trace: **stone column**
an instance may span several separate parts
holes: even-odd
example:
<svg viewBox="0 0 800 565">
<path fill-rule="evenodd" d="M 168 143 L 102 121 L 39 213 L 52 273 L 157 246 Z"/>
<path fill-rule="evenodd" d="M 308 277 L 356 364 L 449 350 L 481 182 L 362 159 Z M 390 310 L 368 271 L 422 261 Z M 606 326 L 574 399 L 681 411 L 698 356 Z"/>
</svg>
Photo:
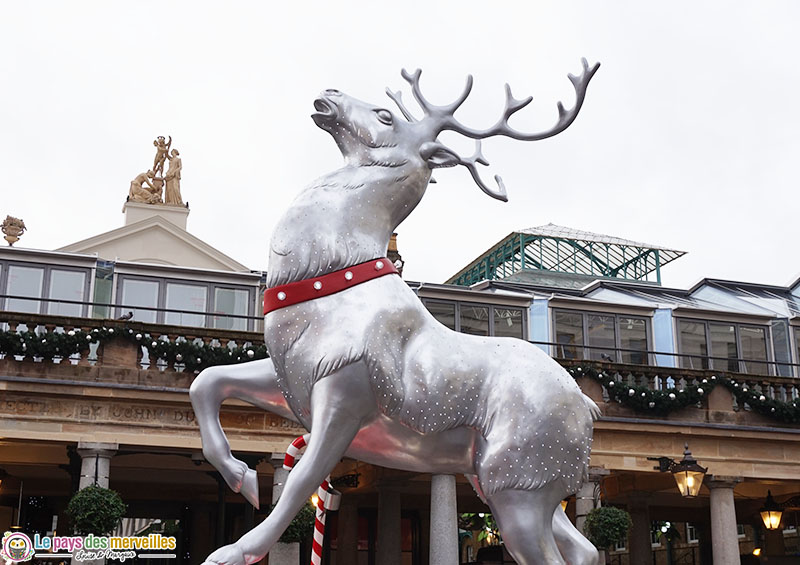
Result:
<svg viewBox="0 0 800 565">
<path fill-rule="evenodd" d="M 629 497 L 628 507 L 628 511 L 631 515 L 632 525 L 629 535 L 629 547 L 630 563 L 643 564 L 652 563 L 651 530 L 651 523 L 647 499 L 647 494 L 635 494 Z"/>
<path fill-rule="evenodd" d="M 583 527 L 588 513 L 596 507 L 595 502 L 595 490 L 604 477 L 610 474 L 610 471 L 601 467 L 589 467 L 589 479 L 583 484 L 581 488 L 576 494 L 576 517 L 575 524 L 580 533 L 585 535 Z M 596 504 L 599 506 L 599 499 Z"/>
<path fill-rule="evenodd" d="M 110 464 L 111 459 L 118 450 L 118 444 L 90 442 L 79 442 L 77 452 L 81 458 L 81 466 L 78 489 L 80 490 L 95 485 L 105 488 L 109 488 Z M 72 564 L 87 565 L 105 565 L 106 559 L 100 559 L 79 561 L 71 559 Z"/>
<path fill-rule="evenodd" d="M 87 442 L 79 442 L 77 451 L 81 458 L 81 468 L 79 482 L 79 489 L 81 490 L 89 486 L 96 484 L 101 487 L 108 488 L 109 484 L 110 466 L 111 459 L 118 449 L 118 444 Z"/>
<path fill-rule="evenodd" d="M 269 552 L 268 557 L 268 561 L 269 565 L 298 565 L 300 558 L 300 547 L 299 543 L 284 544 L 279 542 L 275 544 Z M 272 453 L 270 460 L 270 464 L 274 467 L 272 498 L 272 504 L 277 503 L 285 484 L 289 471 L 283 469 L 283 462 L 285 453 Z"/>
<path fill-rule="evenodd" d="M 438 565 L 459 565 L 459 551 L 457 521 L 457 503 L 455 479 L 454 475 L 433 475 L 431 481 L 431 496 L 430 563 Z"/>
<path fill-rule="evenodd" d="M 376 562 L 382 565 L 401 565 L 401 503 L 400 494 L 386 487 L 379 487 L 378 510 L 378 521 Z"/>
<path fill-rule="evenodd" d="M 338 526 L 336 560 L 337 563 L 346 564 L 354 564 L 358 563 L 358 529 L 359 519 L 357 506 L 344 497 L 338 513 L 337 522 Z"/>
<path fill-rule="evenodd" d="M 740 561 L 739 544 L 737 534 L 737 524 L 734 501 L 734 486 L 743 480 L 739 477 L 717 476 L 709 476 L 705 481 L 710 490 L 710 505 L 713 561 L 713 565 L 738 565 Z"/>
</svg>

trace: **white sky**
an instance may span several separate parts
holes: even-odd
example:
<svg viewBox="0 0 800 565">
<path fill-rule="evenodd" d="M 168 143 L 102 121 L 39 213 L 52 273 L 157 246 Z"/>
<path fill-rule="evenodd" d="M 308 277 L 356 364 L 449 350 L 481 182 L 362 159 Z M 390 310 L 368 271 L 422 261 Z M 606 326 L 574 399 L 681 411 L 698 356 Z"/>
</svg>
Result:
<svg viewBox="0 0 800 565">
<path fill-rule="evenodd" d="M 171 135 L 183 159 L 182 197 L 190 202 L 189 231 L 253 269 L 265 270 L 271 227 L 296 193 L 313 178 L 339 167 L 342 160 L 331 138 L 309 119 L 317 92 L 330 87 L 396 111 L 383 89 L 406 87 L 399 69 L 423 67 L 423 90 L 435 102 L 450 102 L 461 90 L 466 73 L 475 75 L 475 91 L 457 116 L 478 128 L 494 122 L 503 105 L 503 82 L 510 82 L 516 96 L 534 95 L 534 103 L 519 113 L 515 123 L 520 129 L 541 130 L 552 125 L 558 98 L 570 108 L 574 95 L 565 74 L 580 72 L 580 57 L 603 62 L 589 89 L 583 111 L 570 129 L 553 139 L 527 143 L 498 138 L 484 142 L 484 153 L 493 166 L 482 174 L 488 182 L 496 172 L 504 177 L 511 201 L 502 203 L 482 194 L 463 167 L 441 171 L 418 208 L 398 231 L 408 279 L 442 282 L 514 229 L 552 223 L 686 250 L 690 254 L 663 268 L 664 285 L 686 287 L 705 276 L 784 285 L 800 275 L 797 227 L 800 207 L 796 168 L 800 139 L 795 131 L 800 122 L 799 2 L 750 2 L 419 2 L 389 3 L 369 2 L 5 2 L 0 17 L 0 214 L 22 217 L 29 229 L 18 246 L 52 249 L 122 226 L 121 210 L 131 179 L 152 166 L 155 136 Z M 456 139 L 452 146 L 471 153 L 472 143 Z"/>
</svg>

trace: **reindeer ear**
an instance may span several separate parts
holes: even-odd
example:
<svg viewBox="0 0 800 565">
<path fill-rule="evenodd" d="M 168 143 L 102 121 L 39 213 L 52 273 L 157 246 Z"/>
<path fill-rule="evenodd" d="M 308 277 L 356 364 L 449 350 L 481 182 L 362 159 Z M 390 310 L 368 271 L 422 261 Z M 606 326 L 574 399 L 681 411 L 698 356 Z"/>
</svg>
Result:
<svg viewBox="0 0 800 565">
<path fill-rule="evenodd" d="M 450 149 L 443 145 L 437 142 L 426 142 L 420 148 L 420 154 L 431 169 L 456 166 L 461 163 L 461 158 Z"/>
</svg>

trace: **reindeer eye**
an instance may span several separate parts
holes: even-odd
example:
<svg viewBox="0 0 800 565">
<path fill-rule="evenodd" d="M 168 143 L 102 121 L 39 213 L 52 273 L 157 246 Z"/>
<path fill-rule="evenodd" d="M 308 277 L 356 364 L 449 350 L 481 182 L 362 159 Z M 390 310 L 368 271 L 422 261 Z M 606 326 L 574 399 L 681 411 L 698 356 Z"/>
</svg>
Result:
<svg viewBox="0 0 800 565">
<path fill-rule="evenodd" d="M 375 110 L 378 120 L 387 125 L 392 125 L 393 117 L 390 111 L 383 109 L 378 109 L 380 110 Z"/>
</svg>

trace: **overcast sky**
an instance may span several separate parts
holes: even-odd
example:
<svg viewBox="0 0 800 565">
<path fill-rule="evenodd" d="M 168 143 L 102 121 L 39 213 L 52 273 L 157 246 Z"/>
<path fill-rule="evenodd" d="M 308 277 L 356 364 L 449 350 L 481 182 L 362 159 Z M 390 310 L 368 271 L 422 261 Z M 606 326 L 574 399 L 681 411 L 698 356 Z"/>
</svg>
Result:
<svg viewBox="0 0 800 565">
<path fill-rule="evenodd" d="M 131 179 L 152 166 L 155 136 L 171 135 L 183 159 L 182 194 L 190 204 L 189 231 L 252 269 L 266 270 L 268 242 L 275 222 L 297 192 L 311 180 L 342 165 L 333 139 L 312 123 L 313 99 L 324 88 L 335 88 L 372 103 L 394 109 L 383 88 L 405 88 L 399 69 L 423 68 L 423 89 L 434 102 L 449 102 L 461 91 L 466 73 L 475 75 L 474 92 L 457 116 L 478 128 L 494 123 L 503 106 L 503 83 L 510 82 L 516 96 L 534 95 L 534 103 L 516 116 L 519 129 L 542 130 L 554 123 L 557 99 L 571 107 L 574 95 L 566 74 L 580 72 L 580 57 L 602 62 L 577 121 L 563 134 L 537 143 L 495 138 L 483 143 L 490 167 L 483 176 L 503 175 L 510 202 L 495 201 L 479 191 L 463 167 L 439 171 L 421 204 L 398 231 L 408 279 L 442 282 L 511 231 L 548 222 L 689 251 L 688 255 L 663 268 L 664 285 L 687 287 L 704 276 L 784 285 L 800 276 L 800 193 L 797 180 L 800 73 L 800 3 L 794 1 L 732 2 L 402 2 L 341 2 L 6 2 L 0 18 L 0 213 L 23 218 L 29 230 L 18 245 L 50 250 L 122 226 L 122 209 Z M 472 143 L 450 138 L 453 146 L 469 154 Z"/>
</svg>

